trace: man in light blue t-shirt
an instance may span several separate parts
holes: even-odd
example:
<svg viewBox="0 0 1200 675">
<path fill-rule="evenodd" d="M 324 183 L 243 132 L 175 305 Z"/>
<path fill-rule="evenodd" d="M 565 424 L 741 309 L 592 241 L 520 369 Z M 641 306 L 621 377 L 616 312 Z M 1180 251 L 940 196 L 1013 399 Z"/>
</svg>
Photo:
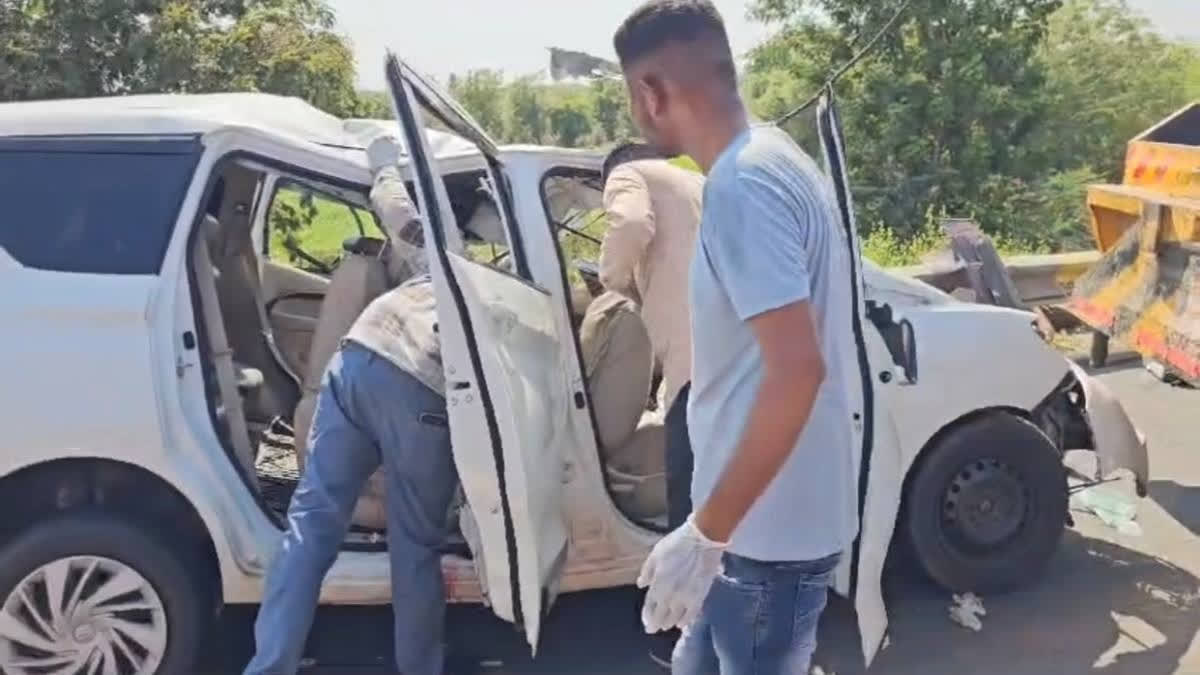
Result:
<svg viewBox="0 0 1200 675">
<path fill-rule="evenodd" d="M 647 138 L 666 153 L 691 155 L 708 174 L 700 230 L 690 272 L 694 381 L 687 415 L 695 462 L 692 490 L 694 510 L 686 523 L 663 539 L 648 557 L 638 584 L 649 587 L 642 617 L 648 631 L 684 627 L 671 664 L 675 673 L 806 673 L 815 647 L 817 624 L 835 566 L 858 532 L 850 379 L 857 375 L 853 336 L 850 253 L 829 183 L 814 162 L 782 132 L 769 126 L 751 126 L 738 93 L 733 61 L 722 20 L 709 0 L 651 0 L 627 19 L 613 39 L 630 91 L 634 116 Z"/>
</svg>

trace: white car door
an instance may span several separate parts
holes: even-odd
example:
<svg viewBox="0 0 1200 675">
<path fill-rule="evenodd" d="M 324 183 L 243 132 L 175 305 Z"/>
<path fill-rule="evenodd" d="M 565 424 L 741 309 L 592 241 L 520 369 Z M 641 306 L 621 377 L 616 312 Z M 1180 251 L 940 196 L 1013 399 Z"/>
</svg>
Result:
<svg viewBox="0 0 1200 675">
<path fill-rule="evenodd" d="M 888 307 L 866 302 L 862 260 L 848 178 L 843 136 L 832 91 L 828 90 L 817 102 L 816 129 L 828 174 L 832 182 L 852 262 L 852 287 L 856 310 L 852 318 L 859 363 L 858 380 L 848 384 L 857 404 L 854 423 L 860 450 L 858 457 L 858 494 L 859 534 L 839 573 L 838 590 L 852 599 L 855 605 L 865 659 L 869 663 L 880 648 L 887 628 L 887 617 L 881 590 L 882 573 L 901 500 L 903 481 L 899 439 L 890 405 L 893 388 L 916 380 L 916 367 L 911 330 L 905 330 L 906 322 L 894 322 Z M 894 337 L 891 346 L 886 342 L 882 330 Z M 902 376 L 895 367 L 902 364 L 905 370 Z"/>
<path fill-rule="evenodd" d="M 512 210 L 493 143 L 452 100 L 392 55 L 388 58 L 386 73 L 412 166 L 429 249 L 431 273 L 435 284 L 453 450 L 463 488 L 480 533 L 482 561 L 477 560 L 495 614 L 522 627 L 532 648 L 536 649 L 542 617 L 556 594 L 566 558 L 567 533 L 562 492 L 569 402 L 564 343 L 555 326 L 551 293 L 529 282 L 519 237 L 513 236 Z M 457 224 L 437 166 L 428 146 L 423 117 L 426 112 L 461 136 L 474 142 L 488 159 L 502 220 L 509 231 L 517 275 L 468 259 L 457 242 Z"/>
</svg>

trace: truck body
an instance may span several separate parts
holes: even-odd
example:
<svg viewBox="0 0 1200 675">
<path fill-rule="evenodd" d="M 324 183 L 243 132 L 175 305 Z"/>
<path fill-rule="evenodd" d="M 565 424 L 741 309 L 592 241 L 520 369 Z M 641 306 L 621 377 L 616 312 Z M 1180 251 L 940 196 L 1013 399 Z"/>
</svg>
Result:
<svg viewBox="0 0 1200 675">
<path fill-rule="evenodd" d="M 1195 101 L 1130 141 L 1127 149 L 1123 182 L 1118 185 L 1094 185 L 1088 189 L 1087 202 L 1093 235 L 1102 258 L 1077 280 L 1068 309 L 1096 332 L 1098 342 L 1093 345 L 1093 361 L 1102 364 L 1108 339 L 1117 339 L 1173 375 L 1193 383 L 1200 383 L 1200 103 Z"/>
</svg>

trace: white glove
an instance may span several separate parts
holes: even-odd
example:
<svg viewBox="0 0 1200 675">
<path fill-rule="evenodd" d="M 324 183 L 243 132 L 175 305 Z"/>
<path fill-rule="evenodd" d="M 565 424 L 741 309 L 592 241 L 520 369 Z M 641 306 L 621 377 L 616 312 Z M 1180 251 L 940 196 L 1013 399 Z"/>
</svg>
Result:
<svg viewBox="0 0 1200 675">
<path fill-rule="evenodd" d="M 382 168 L 398 165 L 402 152 L 399 141 L 391 136 L 383 135 L 375 138 L 367 147 L 367 163 L 372 174 L 378 173 Z"/>
<path fill-rule="evenodd" d="M 715 578 L 722 570 L 722 556 L 727 544 L 712 541 L 702 534 L 689 516 L 687 521 L 656 544 L 644 564 L 637 580 L 638 588 L 648 588 L 642 612 L 642 622 L 647 633 L 651 633 L 685 627 L 691 623 L 699 613 Z"/>
</svg>

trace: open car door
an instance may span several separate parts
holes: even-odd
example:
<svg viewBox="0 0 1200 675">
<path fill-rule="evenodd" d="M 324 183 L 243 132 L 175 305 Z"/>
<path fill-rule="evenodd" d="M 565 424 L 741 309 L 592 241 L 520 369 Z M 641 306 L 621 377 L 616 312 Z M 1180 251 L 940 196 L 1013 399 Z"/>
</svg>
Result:
<svg viewBox="0 0 1200 675">
<path fill-rule="evenodd" d="M 393 55 L 388 54 L 386 75 L 413 170 L 435 289 L 452 442 L 456 466 L 481 539 L 475 562 L 495 614 L 522 627 L 535 652 L 543 614 L 556 594 L 568 551 L 562 492 L 569 399 L 564 341 L 557 333 L 551 294 L 529 282 L 524 256 L 512 218 L 512 208 L 494 144 L 457 104 Z M 425 135 L 424 113 L 475 144 L 489 161 L 490 187 L 509 238 L 515 275 L 466 257 L 449 199 Z"/>
<path fill-rule="evenodd" d="M 882 333 L 901 326 L 893 323 L 889 307 L 880 308 L 866 301 L 861 252 L 851 196 L 843 135 L 832 90 L 828 89 L 817 101 L 815 125 L 827 173 L 832 184 L 851 261 L 853 300 L 856 306 L 852 318 L 858 360 L 857 381 L 845 383 L 853 397 L 856 439 L 860 450 L 857 456 L 859 533 L 838 574 L 838 590 L 852 600 L 856 610 L 865 660 L 869 665 L 882 645 L 888 622 L 881 589 L 882 575 L 901 500 L 903 481 L 898 435 L 891 412 L 890 400 L 897 380 L 889 375 L 876 378 L 875 371 L 890 371 L 896 361 Z M 916 382 L 915 355 L 907 366 L 905 378 Z"/>
</svg>

